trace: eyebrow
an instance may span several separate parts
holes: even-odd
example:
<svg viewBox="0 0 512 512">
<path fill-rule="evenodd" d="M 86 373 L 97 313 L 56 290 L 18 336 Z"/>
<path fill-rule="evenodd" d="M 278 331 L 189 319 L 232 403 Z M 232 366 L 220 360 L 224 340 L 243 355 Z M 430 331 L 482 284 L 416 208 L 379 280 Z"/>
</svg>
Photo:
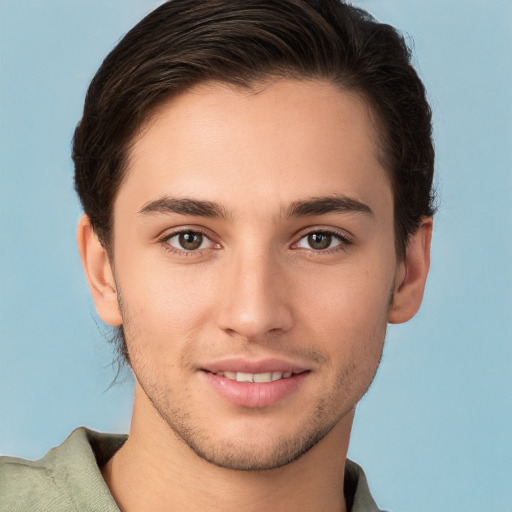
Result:
<svg viewBox="0 0 512 512">
<path fill-rule="evenodd" d="M 161 213 L 165 214 L 172 213 L 213 218 L 227 219 L 228 215 L 224 207 L 215 203 L 208 201 L 185 198 L 175 198 L 166 196 L 156 200 L 148 202 L 139 210 L 139 214 L 147 215 L 148 214 Z"/>
<path fill-rule="evenodd" d="M 373 216 L 373 212 L 368 205 L 358 200 L 342 195 L 335 195 L 333 196 L 326 196 L 309 198 L 305 200 L 293 202 L 286 210 L 286 217 L 302 217 L 328 214 L 331 213 L 361 213 L 369 216 Z"/>
<path fill-rule="evenodd" d="M 306 217 L 310 216 L 323 215 L 331 213 L 361 213 L 366 215 L 373 216 L 373 212 L 369 206 L 362 202 L 344 195 L 336 195 L 332 196 L 327 196 L 315 197 L 291 203 L 285 210 L 285 216 L 289 218 Z M 226 220 L 231 217 L 223 206 L 213 202 L 209 201 L 187 198 L 175 198 L 166 196 L 156 200 L 148 202 L 140 209 L 138 213 L 143 215 L 176 213 L 176 214 L 196 216 Z"/>
</svg>

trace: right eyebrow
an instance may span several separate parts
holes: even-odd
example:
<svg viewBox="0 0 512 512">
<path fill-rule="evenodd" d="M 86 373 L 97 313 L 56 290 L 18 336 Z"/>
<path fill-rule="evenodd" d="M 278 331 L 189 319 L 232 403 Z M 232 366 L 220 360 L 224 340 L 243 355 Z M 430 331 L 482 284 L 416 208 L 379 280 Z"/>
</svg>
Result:
<svg viewBox="0 0 512 512">
<path fill-rule="evenodd" d="M 213 202 L 188 198 L 176 198 L 165 196 L 156 200 L 148 202 L 140 209 L 138 213 L 144 215 L 149 215 L 157 213 L 175 213 L 179 214 L 212 218 L 219 218 L 225 220 L 228 218 L 228 214 L 224 207 L 218 204 Z"/>
</svg>

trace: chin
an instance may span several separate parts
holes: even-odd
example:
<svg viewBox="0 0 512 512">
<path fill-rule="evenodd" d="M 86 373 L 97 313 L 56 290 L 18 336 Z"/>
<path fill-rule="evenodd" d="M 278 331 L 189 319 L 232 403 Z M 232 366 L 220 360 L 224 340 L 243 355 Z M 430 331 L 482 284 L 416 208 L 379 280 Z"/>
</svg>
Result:
<svg viewBox="0 0 512 512">
<path fill-rule="evenodd" d="M 254 418 L 246 419 L 251 424 L 246 428 L 238 427 L 238 432 L 231 432 L 227 429 L 217 432 L 208 431 L 204 428 L 191 427 L 190 423 L 181 422 L 175 414 L 168 418 L 161 415 L 175 435 L 191 449 L 197 456 L 211 464 L 225 469 L 241 471 L 263 471 L 275 469 L 285 466 L 302 457 L 324 439 L 346 414 L 339 417 L 327 419 L 324 414 L 329 408 L 319 405 L 309 419 L 304 420 L 295 426 L 294 431 L 272 433 L 272 423 L 265 422 L 264 427 Z M 287 421 L 289 426 L 292 419 L 291 415 Z"/>
<path fill-rule="evenodd" d="M 323 439 L 327 432 L 315 432 L 314 434 L 303 438 L 285 439 L 274 441 L 268 441 L 264 447 L 258 446 L 249 441 L 241 440 L 234 442 L 228 441 L 224 442 L 196 443 L 191 440 L 184 440 L 189 447 L 202 459 L 218 467 L 231 470 L 244 471 L 263 471 L 275 469 L 288 465 L 301 457 Z"/>
</svg>

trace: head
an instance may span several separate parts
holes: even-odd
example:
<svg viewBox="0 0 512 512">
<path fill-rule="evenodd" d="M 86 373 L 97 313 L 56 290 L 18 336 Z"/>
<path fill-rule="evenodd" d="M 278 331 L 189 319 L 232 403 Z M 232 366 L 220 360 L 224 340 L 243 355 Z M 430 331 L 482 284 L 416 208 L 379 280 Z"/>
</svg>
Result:
<svg viewBox="0 0 512 512">
<path fill-rule="evenodd" d="M 393 28 L 377 23 L 363 11 L 334 0 L 232 1 L 175 0 L 162 5 L 132 29 L 105 60 L 91 84 L 74 141 L 76 184 L 90 228 L 82 230 L 82 254 L 101 317 L 124 330 L 122 354 L 130 360 L 141 389 L 167 424 L 201 456 L 222 466 L 241 469 L 278 467 L 299 457 L 336 428 L 350 429 L 346 420 L 372 380 L 380 358 L 387 321 L 405 322 L 419 308 L 428 262 L 433 162 L 430 113 L 422 83 L 411 66 L 409 50 Z M 212 391 L 211 401 L 204 398 L 215 386 L 223 395 L 223 372 L 232 372 L 239 364 L 247 374 L 292 373 L 293 386 L 302 389 L 301 403 L 288 383 L 279 388 L 286 398 L 254 394 L 227 404 Z M 86 247 L 94 236 L 99 242 L 91 252 Z M 212 417 L 219 419 L 220 431 L 211 426 Z"/>
</svg>

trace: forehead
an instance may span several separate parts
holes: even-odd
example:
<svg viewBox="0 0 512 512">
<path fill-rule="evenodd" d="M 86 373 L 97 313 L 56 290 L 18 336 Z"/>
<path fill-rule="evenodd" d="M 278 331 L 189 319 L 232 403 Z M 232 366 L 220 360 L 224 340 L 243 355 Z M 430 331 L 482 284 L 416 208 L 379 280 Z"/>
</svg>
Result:
<svg viewBox="0 0 512 512">
<path fill-rule="evenodd" d="M 242 209 L 252 201 L 259 202 L 259 206 L 284 205 L 303 196 L 342 194 L 361 200 L 372 194 L 390 196 L 390 189 L 386 173 L 381 164 L 376 123 L 372 110 L 360 95 L 340 90 L 326 82 L 314 81 L 279 80 L 248 89 L 217 83 L 203 83 L 160 106 L 133 141 L 128 160 L 127 175 L 121 187 L 118 200 L 147 201 L 166 195 L 219 201 L 227 206 L 242 197 L 246 200 L 233 206 Z"/>
</svg>

